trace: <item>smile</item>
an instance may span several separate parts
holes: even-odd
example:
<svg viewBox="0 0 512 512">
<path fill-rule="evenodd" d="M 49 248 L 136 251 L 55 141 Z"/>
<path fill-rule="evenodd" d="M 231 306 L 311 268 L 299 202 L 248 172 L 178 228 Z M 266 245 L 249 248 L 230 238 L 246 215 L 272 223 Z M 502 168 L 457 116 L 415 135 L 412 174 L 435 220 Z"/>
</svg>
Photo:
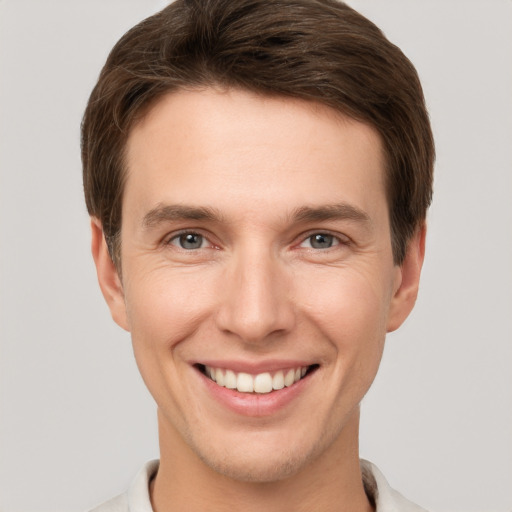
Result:
<svg viewBox="0 0 512 512">
<path fill-rule="evenodd" d="M 227 369 L 217 368 L 209 366 L 202 366 L 203 373 L 218 385 L 218 386 L 244 393 L 266 394 L 291 386 L 306 376 L 316 365 L 279 370 L 274 372 L 265 372 L 254 375 L 243 372 L 237 372 Z"/>
</svg>

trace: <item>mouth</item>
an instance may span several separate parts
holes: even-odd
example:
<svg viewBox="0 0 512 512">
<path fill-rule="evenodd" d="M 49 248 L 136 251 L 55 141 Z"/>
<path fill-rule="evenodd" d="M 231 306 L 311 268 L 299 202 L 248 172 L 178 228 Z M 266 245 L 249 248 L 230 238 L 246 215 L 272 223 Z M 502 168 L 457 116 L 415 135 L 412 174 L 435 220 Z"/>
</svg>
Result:
<svg viewBox="0 0 512 512">
<path fill-rule="evenodd" d="M 300 366 L 293 368 L 280 369 L 276 371 L 259 373 L 254 375 L 246 372 L 238 372 L 228 369 L 215 367 L 201 364 L 195 365 L 199 371 L 209 379 L 214 382 L 220 387 L 244 393 L 255 394 L 267 394 L 291 387 L 298 382 L 306 378 L 315 371 L 319 365 L 315 364 L 307 366 Z"/>
</svg>

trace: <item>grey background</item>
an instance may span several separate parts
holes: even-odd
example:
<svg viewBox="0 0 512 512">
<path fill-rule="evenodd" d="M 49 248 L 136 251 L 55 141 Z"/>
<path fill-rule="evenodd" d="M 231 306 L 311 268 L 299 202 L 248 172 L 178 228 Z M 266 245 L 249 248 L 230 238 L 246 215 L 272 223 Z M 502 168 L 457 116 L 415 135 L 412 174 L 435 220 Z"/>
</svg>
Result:
<svg viewBox="0 0 512 512">
<path fill-rule="evenodd" d="M 155 408 L 136 370 L 128 335 L 113 324 L 99 291 L 89 250 L 88 221 L 82 197 L 79 151 L 79 125 L 85 102 L 111 46 L 134 23 L 164 6 L 163 0 L 56 1 L 0 0 L 0 511 L 79 512 L 124 490 L 142 463 L 158 454 Z M 511 0 L 469 1 L 355 0 L 349 3 L 371 18 L 413 60 L 422 78 L 436 134 L 438 155 L 434 203 L 429 216 L 430 231 L 420 297 L 415 312 L 398 333 L 389 336 L 380 374 L 362 406 L 361 454 L 378 465 L 393 486 L 421 505 L 436 511 L 503 511 L 512 509 L 512 6 Z"/>
</svg>

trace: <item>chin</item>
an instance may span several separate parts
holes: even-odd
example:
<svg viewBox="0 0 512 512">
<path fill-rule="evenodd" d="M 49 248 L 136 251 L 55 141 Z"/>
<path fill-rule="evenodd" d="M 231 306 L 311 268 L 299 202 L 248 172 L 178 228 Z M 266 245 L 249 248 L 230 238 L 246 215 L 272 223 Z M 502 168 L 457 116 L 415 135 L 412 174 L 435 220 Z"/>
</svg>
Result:
<svg viewBox="0 0 512 512">
<path fill-rule="evenodd" d="M 324 436 L 324 442 L 308 443 L 306 439 L 302 439 L 300 443 L 292 443 L 285 446 L 285 440 L 281 437 L 278 442 L 268 442 L 264 440 L 246 439 L 244 443 L 238 439 L 220 449 L 212 449 L 212 445 L 200 447 L 191 445 L 195 452 L 206 465 L 217 473 L 234 480 L 251 483 L 270 483 L 284 480 L 298 473 L 314 460 L 326 449 Z"/>
<path fill-rule="evenodd" d="M 234 480 L 251 483 L 268 483 L 280 481 L 290 477 L 297 473 L 306 463 L 307 457 L 300 457 L 290 454 L 279 454 L 281 456 L 269 458 L 256 455 L 238 456 L 232 454 L 225 457 L 206 457 L 202 454 L 200 454 L 202 461 L 217 473 Z"/>
</svg>

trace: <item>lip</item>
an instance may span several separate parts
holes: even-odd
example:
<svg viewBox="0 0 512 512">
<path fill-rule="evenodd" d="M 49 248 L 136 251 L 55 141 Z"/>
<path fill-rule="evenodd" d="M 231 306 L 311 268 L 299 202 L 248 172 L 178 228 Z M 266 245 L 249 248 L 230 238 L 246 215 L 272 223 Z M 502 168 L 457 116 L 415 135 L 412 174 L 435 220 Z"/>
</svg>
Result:
<svg viewBox="0 0 512 512">
<path fill-rule="evenodd" d="M 202 360 L 192 362 L 191 365 L 202 365 L 234 371 L 236 374 L 242 372 L 254 375 L 267 372 L 272 373 L 281 370 L 285 370 L 294 369 L 300 367 L 306 367 L 314 365 L 311 361 L 291 360 L 275 360 L 259 362 L 255 362 L 231 360 Z"/>
<path fill-rule="evenodd" d="M 239 415 L 250 417 L 267 417 L 275 414 L 284 409 L 303 394 L 312 382 L 316 369 L 289 387 L 263 394 L 255 393 L 242 393 L 236 390 L 226 388 L 218 385 L 208 377 L 198 368 L 199 364 L 241 372 L 249 373 L 254 375 L 265 372 L 270 372 L 303 366 L 311 366 L 313 365 L 298 361 L 275 361 L 263 363 L 248 363 L 224 360 L 224 361 L 203 361 L 194 365 L 194 370 L 201 380 L 207 394 L 222 406 Z"/>
</svg>

